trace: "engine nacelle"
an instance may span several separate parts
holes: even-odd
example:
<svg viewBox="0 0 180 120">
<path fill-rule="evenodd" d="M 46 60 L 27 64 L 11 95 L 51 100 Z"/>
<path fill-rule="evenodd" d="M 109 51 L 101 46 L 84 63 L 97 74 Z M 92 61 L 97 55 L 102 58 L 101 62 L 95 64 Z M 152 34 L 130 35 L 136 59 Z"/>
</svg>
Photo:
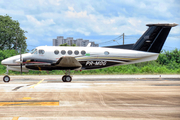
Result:
<svg viewBox="0 0 180 120">
<path fill-rule="evenodd" d="M 21 72 L 21 67 L 19 66 L 9 66 L 11 67 L 8 66 L 7 68 L 8 70 L 17 71 Z M 22 72 L 29 72 L 29 70 L 24 66 L 22 66 Z"/>
</svg>

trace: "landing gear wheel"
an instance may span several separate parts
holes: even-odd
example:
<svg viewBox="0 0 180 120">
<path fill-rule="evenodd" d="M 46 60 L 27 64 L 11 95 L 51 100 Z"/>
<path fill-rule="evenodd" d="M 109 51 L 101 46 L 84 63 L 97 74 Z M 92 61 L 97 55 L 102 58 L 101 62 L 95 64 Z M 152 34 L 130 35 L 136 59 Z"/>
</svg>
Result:
<svg viewBox="0 0 180 120">
<path fill-rule="evenodd" d="M 62 77 L 62 81 L 65 82 L 71 82 L 72 79 L 71 76 L 67 75 L 65 75 Z"/>
<path fill-rule="evenodd" d="M 67 75 L 69 76 L 66 76 L 65 81 L 67 82 L 71 82 L 72 79 L 71 76 Z"/>
<path fill-rule="evenodd" d="M 66 76 L 65 74 L 62 78 L 62 81 L 65 82 L 67 82 L 65 80 Z"/>
<path fill-rule="evenodd" d="M 10 77 L 7 75 L 3 77 L 3 81 L 5 82 L 9 82 L 10 81 Z"/>
</svg>

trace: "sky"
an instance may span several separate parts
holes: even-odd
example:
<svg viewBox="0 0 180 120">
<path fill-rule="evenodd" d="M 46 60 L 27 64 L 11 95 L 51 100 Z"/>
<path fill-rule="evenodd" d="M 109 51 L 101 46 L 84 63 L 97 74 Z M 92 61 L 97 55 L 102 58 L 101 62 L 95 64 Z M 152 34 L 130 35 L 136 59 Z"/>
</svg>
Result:
<svg viewBox="0 0 180 120">
<path fill-rule="evenodd" d="M 87 40 L 93 41 L 101 46 L 115 45 L 122 44 L 122 37 L 118 37 L 124 33 L 125 35 L 125 44 L 135 43 L 138 39 L 148 28 L 145 24 L 154 23 L 175 23 L 180 24 L 180 0 L 0 0 L 0 15 L 9 15 L 14 20 L 18 20 L 20 26 L 23 30 L 27 31 L 26 35 L 28 48 L 30 50 L 38 46 L 44 46 L 42 45 L 52 46 L 52 39 L 56 39 L 58 35 L 59 36 L 64 36 L 64 38 L 71 37 L 75 39 L 81 38 Z M 180 49 L 180 25 L 172 28 L 163 48 L 165 50 L 172 50 L 176 48 Z"/>
</svg>

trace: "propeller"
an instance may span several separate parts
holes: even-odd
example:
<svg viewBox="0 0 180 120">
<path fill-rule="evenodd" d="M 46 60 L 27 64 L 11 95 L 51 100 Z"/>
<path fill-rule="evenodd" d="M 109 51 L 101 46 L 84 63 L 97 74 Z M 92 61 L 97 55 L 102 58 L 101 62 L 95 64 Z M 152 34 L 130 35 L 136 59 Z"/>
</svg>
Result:
<svg viewBox="0 0 180 120">
<path fill-rule="evenodd" d="M 20 62 L 21 74 L 22 76 L 22 66 L 23 60 L 22 59 L 21 48 L 20 50 Z"/>
</svg>

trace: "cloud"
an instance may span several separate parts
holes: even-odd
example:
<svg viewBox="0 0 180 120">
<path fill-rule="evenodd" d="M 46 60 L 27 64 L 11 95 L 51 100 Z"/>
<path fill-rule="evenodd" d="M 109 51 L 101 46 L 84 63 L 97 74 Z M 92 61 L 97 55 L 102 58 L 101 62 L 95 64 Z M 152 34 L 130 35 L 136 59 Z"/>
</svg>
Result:
<svg viewBox="0 0 180 120">
<path fill-rule="evenodd" d="M 70 18 L 87 18 L 88 16 L 87 17 L 87 12 L 85 11 L 78 12 L 74 11 L 70 11 L 72 10 L 65 12 L 65 17 Z"/>
<path fill-rule="evenodd" d="M 171 33 L 174 34 L 180 34 L 180 26 L 179 25 L 177 26 L 172 28 Z"/>
<path fill-rule="evenodd" d="M 20 22 L 21 26 L 24 30 L 28 31 L 27 35 L 31 36 L 31 39 L 35 39 L 39 40 L 41 38 L 41 42 L 36 44 L 44 43 L 42 41 L 49 41 L 51 37 L 56 39 L 56 36 L 82 36 L 107 35 L 121 35 L 123 32 L 127 35 L 134 35 L 136 34 L 141 35 L 147 28 L 146 24 L 149 23 L 179 23 L 180 19 L 180 4 L 175 0 L 148 0 L 144 1 L 130 0 L 122 1 L 124 0 L 114 0 L 110 1 L 106 0 L 101 1 L 93 0 L 80 0 L 76 1 L 72 0 L 33 0 L 29 1 L 19 0 L 18 2 L 15 0 L 8 1 L 6 0 L 0 0 L 0 14 L 8 14 Z M 180 27 L 179 26 L 172 28 L 171 34 L 180 34 Z"/>
<path fill-rule="evenodd" d="M 68 8 L 70 11 L 74 11 L 74 8 L 69 6 Z"/>
<path fill-rule="evenodd" d="M 49 26 L 54 24 L 56 23 L 52 20 L 54 19 L 49 19 L 38 21 L 37 19 L 30 15 L 26 15 L 27 19 L 29 23 L 35 25 L 33 26 L 38 27 Z"/>
<path fill-rule="evenodd" d="M 41 42 L 36 39 L 33 39 L 33 37 L 27 36 L 27 44 L 33 47 L 35 47 L 39 45 L 40 43 Z"/>
</svg>

